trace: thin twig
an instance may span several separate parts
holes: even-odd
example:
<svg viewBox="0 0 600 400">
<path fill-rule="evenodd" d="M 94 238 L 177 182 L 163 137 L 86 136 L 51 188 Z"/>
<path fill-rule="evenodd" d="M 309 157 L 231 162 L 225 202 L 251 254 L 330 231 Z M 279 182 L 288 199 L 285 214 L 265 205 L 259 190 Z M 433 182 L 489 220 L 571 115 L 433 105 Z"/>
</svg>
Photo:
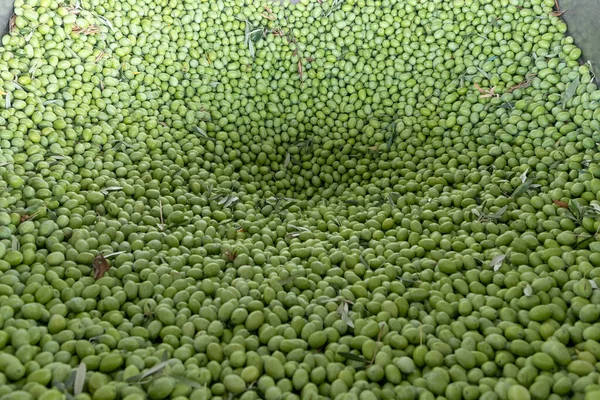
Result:
<svg viewBox="0 0 600 400">
<path fill-rule="evenodd" d="M 163 215 L 163 207 L 162 202 L 163 201 L 159 200 L 159 206 L 160 216 L 160 220 L 161 222 L 159 226 L 160 230 L 164 230 L 165 227 Z"/>
<path fill-rule="evenodd" d="M 373 357 L 370 364 L 374 364 L 377 353 L 378 353 L 379 345 L 381 343 L 381 339 L 383 331 L 383 323 L 382 323 L 379 325 L 380 329 L 377 340 L 376 347 Z"/>
</svg>

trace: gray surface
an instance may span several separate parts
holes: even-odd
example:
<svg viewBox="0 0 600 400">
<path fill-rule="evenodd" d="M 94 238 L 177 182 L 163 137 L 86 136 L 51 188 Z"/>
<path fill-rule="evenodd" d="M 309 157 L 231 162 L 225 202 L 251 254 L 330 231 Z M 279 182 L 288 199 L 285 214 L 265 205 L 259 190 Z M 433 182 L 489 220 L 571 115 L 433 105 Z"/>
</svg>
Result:
<svg viewBox="0 0 600 400">
<path fill-rule="evenodd" d="M 582 50 L 584 59 L 591 61 L 593 67 L 596 74 L 600 74 L 600 0 L 558 0 L 561 11 L 567 10 L 562 16 L 568 27 L 568 32 L 575 40 L 575 44 Z"/>
<path fill-rule="evenodd" d="M 0 37 L 5 35 L 8 31 L 9 21 L 13 13 L 13 4 L 14 4 L 12 0 L 0 0 Z"/>
</svg>

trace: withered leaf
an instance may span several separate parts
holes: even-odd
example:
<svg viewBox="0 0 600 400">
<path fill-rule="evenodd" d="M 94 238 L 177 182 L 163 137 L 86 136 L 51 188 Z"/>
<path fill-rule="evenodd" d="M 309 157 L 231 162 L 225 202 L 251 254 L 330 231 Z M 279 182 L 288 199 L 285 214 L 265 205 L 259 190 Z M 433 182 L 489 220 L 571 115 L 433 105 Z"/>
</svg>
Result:
<svg viewBox="0 0 600 400">
<path fill-rule="evenodd" d="M 106 272 L 110 269 L 110 265 L 109 265 L 107 260 L 106 259 L 102 254 L 98 254 L 94 259 L 93 264 L 94 279 L 98 280 L 99 279 L 103 277 Z"/>
<path fill-rule="evenodd" d="M 562 208 L 568 209 L 569 207 L 567 203 L 559 200 L 553 200 L 553 202 L 557 205 Z"/>
<path fill-rule="evenodd" d="M 560 17 L 561 16 L 569 10 L 556 10 L 549 13 L 549 14 L 556 17 Z"/>
</svg>

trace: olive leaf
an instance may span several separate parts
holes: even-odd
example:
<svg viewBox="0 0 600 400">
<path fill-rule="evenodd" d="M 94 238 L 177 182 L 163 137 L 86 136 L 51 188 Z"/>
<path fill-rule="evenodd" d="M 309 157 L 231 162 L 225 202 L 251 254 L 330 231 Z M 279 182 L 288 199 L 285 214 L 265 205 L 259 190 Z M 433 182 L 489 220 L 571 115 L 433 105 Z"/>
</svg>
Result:
<svg viewBox="0 0 600 400">
<path fill-rule="evenodd" d="M 322 298 L 316 299 L 317 304 L 325 304 L 327 303 L 336 301 L 337 298 L 332 298 L 324 296 Z"/>
<path fill-rule="evenodd" d="M 498 271 L 502 266 L 504 262 L 507 257 L 507 254 L 501 254 L 496 256 L 491 260 L 490 265 L 493 268 L 494 272 Z"/>
<path fill-rule="evenodd" d="M 506 101 L 501 105 L 500 104 L 499 108 L 509 109 L 512 110 L 514 108 L 515 102 L 510 102 Z"/>
<path fill-rule="evenodd" d="M 409 283 L 407 284 L 413 285 L 422 282 L 419 280 L 414 280 L 406 278 L 400 276 L 396 276 L 396 279 L 400 280 L 402 282 Z"/>
<path fill-rule="evenodd" d="M 387 126 L 391 128 L 390 133 L 388 137 L 387 144 L 388 149 L 390 148 L 396 139 L 398 135 L 395 128 L 397 123 L 396 122 L 392 122 Z"/>
<path fill-rule="evenodd" d="M 34 78 L 38 68 L 40 67 L 41 63 L 40 61 L 35 61 L 32 65 L 28 72 L 29 72 L 30 76 L 32 79 Z"/>
<path fill-rule="evenodd" d="M 329 16 L 340 8 L 344 2 L 344 0 L 333 0 L 333 1 L 330 7 L 324 15 L 324 17 L 329 17 Z"/>
<path fill-rule="evenodd" d="M 590 82 L 588 83 L 593 83 L 596 78 L 595 70 L 594 69 L 592 64 L 590 60 L 589 60 L 585 63 L 588 64 L 588 68 L 590 72 Z"/>
<path fill-rule="evenodd" d="M 64 383 L 64 385 L 66 389 L 70 389 L 73 388 L 74 385 L 76 380 L 77 371 L 71 371 L 67 379 Z"/>
<path fill-rule="evenodd" d="M 580 75 L 576 76 L 574 80 L 570 82 L 566 89 L 566 91 L 564 92 L 560 102 L 561 102 L 563 110 L 565 109 L 567 103 L 573 98 L 574 94 L 575 94 L 580 82 L 580 77 L 578 76 Z"/>
<path fill-rule="evenodd" d="M 170 361 L 168 358 L 168 354 L 166 350 L 163 354 L 161 362 L 155 365 L 149 369 L 145 372 L 128 378 L 126 381 L 132 383 L 140 383 L 146 378 L 150 376 L 160 372 L 167 366 Z"/>
<path fill-rule="evenodd" d="M 560 207 L 563 208 L 568 209 L 569 207 L 568 203 L 558 200 L 553 200 L 553 204 L 554 203 Z"/>
<path fill-rule="evenodd" d="M 349 308 L 347 303 L 343 302 L 341 302 L 338 307 L 337 311 L 340 316 L 342 316 L 345 312 L 346 314 L 349 312 Z"/>
<path fill-rule="evenodd" d="M 591 288 L 592 286 L 592 289 L 596 290 L 598 289 L 598 285 L 597 284 L 594 280 L 590 279 L 587 280 L 589 281 Z"/>
<path fill-rule="evenodd" d="M 100 190 L 101 193 L 105 195 L 107 195 L 112 191 L 118 191 L 123 189 L 123 187 L 121 186 L 110 186 Z"/>
<path fill-rule="evenodd" d="M 582 216 L 582 207 L 579 202 L 575 199 L 571 201 L 569 205 L 569 209 L 573 215 L 575 215 L 578 217 Z"/>
<path fill-rule="evenodd" d="M 369 363 L 369 360 L 368 360 L 362 356 L 357 355 L 349 352 L 337 352 L 337 354 L 349 360 L 365 363 Z"/>
<path fill-rule="evenodd" d="M 597 204 L 597 203 L 594 203 L 590 204 L 591 211 L 592 210 L 597 213 L 600 214 L 600 205 Z"/>
<path fill-rule="evenodd" d="M 532 180 L 531 179 L 527 179 L 519 185 L 514 191 L 509 198 L 514 199 L 515 199 L 533 190 L 537 190 L 542 186 L 538 184 L 534 184 Z"/>
<path fill-rule="evenodd" d="M 160 222 L 158 225 L 159 230 L 164 231 L 166 227 L 164 220 L 162 199 L 161 201 L 159 198 L 159 212 Z"/>
<path fill-rule="evenodd" d="M 208 136 L 206 132 L 199 127 L 198 126 L 194 126 L 195 129 L 201 139 L 208 140 L 215 142 L 217 141 L 216 139 Z"/>
<path fill-rule="evenodd" d="M 310 232 L 310 229 L 303 227 L 296 226 L 292 224 L 288 224 L 289 228 L 290 226 L 291 228 L 301 232 Z"/>
<path fill-rule="evenodd" d="M 577 223 L 581 223 L 584 216 L 588 216 L 595 217 L 596 213 L 593 208 L 589 207 L 583 208 L 579 202 L 575 199 L 567 203 L 562 201 L 557 200 L 553 200 L 554 203 L 558 205 L 558 206 L 567 210 L 566 217 Z"/>
<path fill-rule="evenodd" d="M 110 253 L 104 256 L 104 258 L 107 258 L 105 259 L 112 257 L 122 254 L 126 253 L 124 252 L 126 251 L 120 251 L 116 252 Z"/>
<path fill-rule="evenodd" d="M 348 325 L 349 327 L 354 328 L 354 323 L 353 321 L 348 314 L 345 314 L 341 316 L 342 321 Z"/>
<path fill-rule="evenodd" d="M 279 284 L 283 286 L 288 285 L 286 284 L 292 283 L 295 278 L 298 275 L 294 276 L 293 274 L 290 274 L 287 278 L 283 278 L 278 281 Z"/>
<path fill-rule="evenodd" d="M 537 75 L 537 74 L 533 73 L 535 74 L 527 74 L 524 80 L 521 82 L 515 85 L 508 88 L 507 92 L 510 93 L 518 89 L 526 88 L 530 86 Z"/>
<path fill-rule="evenodd" d="M 502 217 L 507 210 L 508 209 L 508 205 L 506 205 L 502 207 L 497 211 L 493 214 L 490 216 L 496 219 L 498 219 Z"/>
<path fill-rule="evenodd" d="M 489 80 L 491 78 L 490 75 L 481 68 L 477 67 L 477 69 L 485 78 Z"/>
<path fill-rule="evenodd" d="M 527 180 L 527 175 L 529 171 L 529 168 L 528 168 L 519 176 L 522 184 L 524 184 Z"/>
<path fill-rule="evenodd" d="M 94 258 L 93 263 L 93 265 L 94 279 L 97 280 L 103 277 L 106 272 L 110 269 L 110 264 L 109 266 L 108 262 L 104 256 L 100 253 Z"/>
<path fill-rule="evenodd" d="M 176 379 L 178 381 L 194 389 L 197 389 L 202 388 L 202 385 L 199 383 L 182 375 L 172 375 L 172 377 Z"/>
<path fill-rule="evenodd" d="M 12 236 L 11 250 L 14 251 L 19 251 L 20 249 L 20 243 L 17 237 L 16 236 Z"/>
<path fill-rule="evenodd" d="M 122 140 L 116 140 L 110 143 L 114 143 L 113 148 L 113 150 L 118 150 L 118 151 L 122 150 L 121 147 L 130 148 L 132 148 L 132 146 L 126 142 Z"/>
<path fill-rule="evenodd" d="M 71 48 L 68 46 L 63 47 L 66 48 L 69 52 L 73 58 L 75 58 L 80 59 L 79 55 Z"/>
<path fill-rule="evenodd" d="M 396 201 L 400 198 L 400 194 L 395 192 L 391 192 L 388 196 L 388 201 L 390 205 L 392 208 L 396 206 Z"/>
<path fill-rule="evenodd" d="M 68 388 L 72 386 L 72 382 L 68 387 L 65 383 L 61 382 L 54 382 L 53 386 L 60 391 L 64 395 L 67 400 L 74 400 L 75 398 L 74 396 L 69 393 Z M 72 373 L 67 382 L 75 375 L 73 374 Z"/>
<path fill-rule="evenodd" d="M 494 213 L 490 213 L 487 209 L 487 200 L 481 204 L 481 210 L 474 208 L 470 212 L 477 217 L 479 221 L 488 221 L 499 220 L 505 213 L 508 209 L 508 205 L 503 206 Z"/>
<path fill-rule="evenodd" d="M 115 30 L 111 22 L 106 18 L 100 15 L 95 14 L 95 16 L 99 19 L 101 23 L 105 25 L 113 32 L 115 32 Z"/>
<path fill-rule="evenodd" d="M 369 268 L 369 265 L 365 258 L 361 255 L 360 254 L 359 260 L 360 258 L 360 263 L 364 265 L 365 267 Z"/>
<path fill-rule="evenodd" d="M 239 201 L 239 197 L 231 195 L 232 196 L 223 196 L 218 200 L 218 204 L 224 206 L 222 207 L 227 208 L 233 205 Z"/>
<path fill-rule="evenodd" d="M 525 296 L 529 297 L 533 294 L 533 290 L 531 286 L 528 283 L 523 290 Z"/>
<path fill-rule="evenodd" d="M 207 199 L 211 197 L 211 194 L 214 188 L 214 186 L 212 182 L 209 182 L 206 186 L 203 182 L 201 185 L 203 189 L 204 194 Z"/>
<path fill-rule="evenodd" d="M 73 393 L 76 396 L 82 393 L 86 377 L 86 373 L 87 369 L 86 364 L 82 361 L 79 365 L 75 378 Z"/>
</svg>

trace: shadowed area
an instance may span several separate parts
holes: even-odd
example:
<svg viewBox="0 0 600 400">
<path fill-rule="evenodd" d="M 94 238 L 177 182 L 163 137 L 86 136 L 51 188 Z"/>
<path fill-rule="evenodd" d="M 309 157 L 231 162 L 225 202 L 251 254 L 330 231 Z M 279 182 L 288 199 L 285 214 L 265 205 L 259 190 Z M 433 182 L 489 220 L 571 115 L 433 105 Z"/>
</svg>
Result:
<svg viewBox="0 0 600 400">
<path fill-rule="evenodd" d="M 568 25 L 569 33 L 574 37 L 576 45 L 581 48 L 585 61 L 590 60 L 597 74 L 600 63 L 600 48 L 598 44 L 600 37 L 598 30 L 598 22 L 600 19 L 600 7 L 597 0 L 559 0 L 560 10 L 567 11 L 563 14 L 563 18 Z"/>
<path fill-rule="evenodd" d="M 2 0 L 0 3 L 0 36 L 5 35 L 8 31 L 9 21 L 13 13 L 13 0 Z"/>
</svg>

